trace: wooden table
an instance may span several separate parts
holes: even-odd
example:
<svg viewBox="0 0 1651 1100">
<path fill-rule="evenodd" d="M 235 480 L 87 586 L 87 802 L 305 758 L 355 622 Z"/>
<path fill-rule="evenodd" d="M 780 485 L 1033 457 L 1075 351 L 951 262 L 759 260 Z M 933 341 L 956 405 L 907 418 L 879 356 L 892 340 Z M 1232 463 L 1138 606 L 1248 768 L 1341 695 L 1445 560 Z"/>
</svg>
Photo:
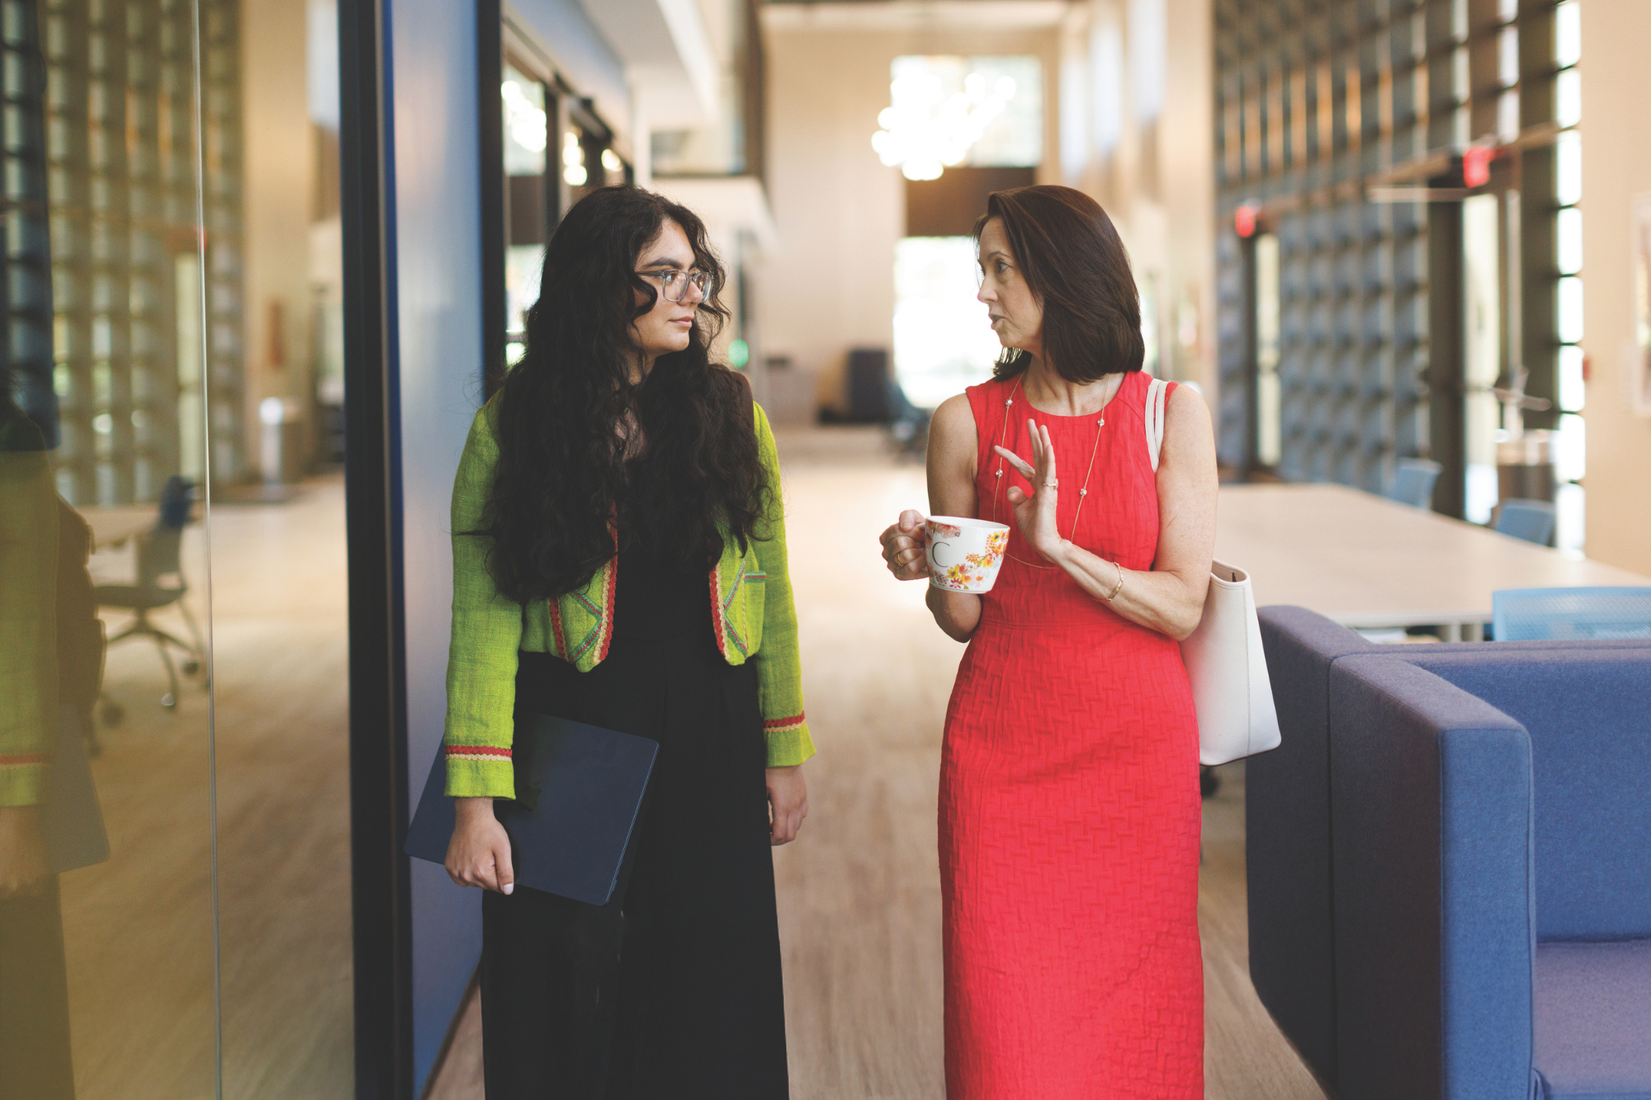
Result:
<svg viewBox="0 0 1651 1100">
<path fill-rule="evenodd" d="M 1322 484 L 1242 484 L 1221 487 L 1215 557 L 1250 572 L 1258 605 L 1287 604 L 1307 607 L 1349 627 L 1378 628 L 1439 625 L 1446 641 L 1479 638 L 1483 624 L 1491 621 L 1492 593 L 1498 589 L 1576 586 L 1651 585 L 1651 578 L 1503 535 L 1480 526 L 1411 507 L 1345 486 Z"/>
</svg>

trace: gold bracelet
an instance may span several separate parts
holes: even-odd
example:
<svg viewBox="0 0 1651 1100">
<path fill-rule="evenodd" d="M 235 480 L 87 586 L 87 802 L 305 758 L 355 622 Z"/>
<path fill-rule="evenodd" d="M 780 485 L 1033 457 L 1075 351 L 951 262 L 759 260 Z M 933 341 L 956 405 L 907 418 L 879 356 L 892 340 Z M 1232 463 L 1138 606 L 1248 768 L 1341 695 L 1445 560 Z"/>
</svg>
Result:
<svg viewBox="0 0 1651 1100">
<path fill-rule="evenodd" d="M 1111 594 L 1105 597 L 1107 602 L 1111 603 L 1122 590 L 1124 586 L 1124 571 L 1120 563 L 1115 562 L 1113 563 L 1118 572 L 1118 582 Z"/>
</svg>

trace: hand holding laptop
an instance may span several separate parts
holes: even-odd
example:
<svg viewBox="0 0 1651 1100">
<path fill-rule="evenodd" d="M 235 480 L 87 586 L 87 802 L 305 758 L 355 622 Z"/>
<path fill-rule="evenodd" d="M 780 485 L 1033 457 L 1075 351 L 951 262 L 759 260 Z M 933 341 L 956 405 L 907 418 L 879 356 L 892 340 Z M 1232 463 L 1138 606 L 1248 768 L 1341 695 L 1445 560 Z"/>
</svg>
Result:
<svg viewBox="0 0 1651 1100">
<path fill-rule="evenodd" d="M 444 867 L 457 885 L 479 887 L 508 895 L 513 892 L 514 878 L 509 836 L 494 814 L 492 797 L 455 798 L 456 825 L 450 841 Z"/>
</svg>

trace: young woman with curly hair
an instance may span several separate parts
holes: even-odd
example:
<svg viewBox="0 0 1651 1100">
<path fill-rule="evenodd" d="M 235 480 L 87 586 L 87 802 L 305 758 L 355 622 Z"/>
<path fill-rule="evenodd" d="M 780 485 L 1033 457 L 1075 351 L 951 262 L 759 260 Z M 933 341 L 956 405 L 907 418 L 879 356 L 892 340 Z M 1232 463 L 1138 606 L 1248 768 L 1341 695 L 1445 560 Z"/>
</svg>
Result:
<svg viewBox="0 0 1651 1100">
<path fill-rule="evenodd" d="M 446 729 L 447 791 L 458 803 L 446 867 L 458 884 L 483 887 L 482 1001 L 486 1087 L 489 1098 L 785 1098 L 788 1092 L 779 947 L 771 847 L 793 839 L 808 807 L 800 764 L 814 752 L 804 716 L 775 442 L 743 376 L 710 360 L 707 347 L 727 314 L 717 298 L 725 277 L 693 212 L 639 188 L 595 191 L 568 211 L 547 247 L 539 302 L 527 313 L 527 352 L 476 418 L 456 478 L 452 510 L 455 586 Z M 493 813 L 492 800 L 515 795 L 510 751 L 515 711 L 545 713 L 655 739 L 660 745 L 644 808 L 613 898 L 600 908 L 514 885 L 509 839 Z"/>
</svg>

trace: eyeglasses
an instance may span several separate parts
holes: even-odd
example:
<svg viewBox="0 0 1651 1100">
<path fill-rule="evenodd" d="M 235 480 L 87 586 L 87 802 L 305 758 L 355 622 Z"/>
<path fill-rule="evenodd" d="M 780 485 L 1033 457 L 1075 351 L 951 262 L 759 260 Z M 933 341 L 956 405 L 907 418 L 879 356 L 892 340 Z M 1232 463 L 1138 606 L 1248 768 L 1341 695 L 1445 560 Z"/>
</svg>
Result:
<svg viewBox="0 0 1651 1100">
<path fill-rule="evenodd" d="M 686 272 L 676 269 L 664 269 L 637 273 L 643 276 L 660 280 L 663 296 L 668 302 L 679 303 L 687 296 L 689 284 L 698 288 L 703 298 L 712 279 L 708 272 L 697 270 Z"/>
</svg>

